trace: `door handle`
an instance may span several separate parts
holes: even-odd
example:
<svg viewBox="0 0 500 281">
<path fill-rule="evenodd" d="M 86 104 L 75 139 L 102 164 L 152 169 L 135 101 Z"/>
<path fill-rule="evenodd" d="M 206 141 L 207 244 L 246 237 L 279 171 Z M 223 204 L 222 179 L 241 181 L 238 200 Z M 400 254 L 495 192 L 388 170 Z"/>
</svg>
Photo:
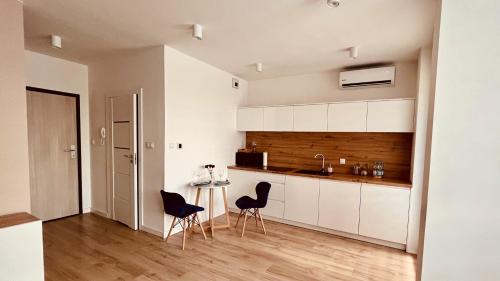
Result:
<svg viewBox="0 0 500 281">
<path fill-rule="evenodd" d="M 137 164 L 137 154 L 134 153 L 133 155 L 123 155 L 124 157 L 129 158 L 131 163 L 135 165 Z"/>
<path fill-rule="evenodd" d="M 68 149 L 64 149 L 64 152 L 69 152 L 71 153 L 70 157 L 71 155 L 71 159 L 75 159 L 76 157 L 76 145 L 70 145 L 70 148 Z"/>
</svg>

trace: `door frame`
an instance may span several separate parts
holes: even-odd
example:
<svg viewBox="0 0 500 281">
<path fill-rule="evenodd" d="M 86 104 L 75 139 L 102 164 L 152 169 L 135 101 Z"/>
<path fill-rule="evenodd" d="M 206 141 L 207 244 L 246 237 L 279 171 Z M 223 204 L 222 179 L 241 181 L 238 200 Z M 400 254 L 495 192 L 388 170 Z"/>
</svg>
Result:
<svg viewBox="0 0 500 281">
<path fill-rule="evenodd" d="M 78 187 L 79 209 L 79 214 L 83 214 L 82 193 L 82 162 L 81 155 L 82 157 L 81 148 L 81 131 L 80 108 L 80 96 L 77 94 L 59 91 L 41 88 L 36 87 L 26 86 L 26 91 L 30 91 L 37 92 L 45 94 L 59 95 L 61 96 L 74 97 L 76 101 L 76 119 L 77 141 L 77 151 L 78 173 Z"/>
</svg>

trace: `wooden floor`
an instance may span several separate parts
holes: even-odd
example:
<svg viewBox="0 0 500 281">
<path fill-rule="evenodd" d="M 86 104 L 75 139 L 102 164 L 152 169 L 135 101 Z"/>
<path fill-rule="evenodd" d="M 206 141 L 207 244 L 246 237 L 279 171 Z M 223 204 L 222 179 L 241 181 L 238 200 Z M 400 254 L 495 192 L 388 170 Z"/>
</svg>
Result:
<svg viewBox="0 0 500 281">
<path fill-rule="evenodd" d="M 44 237 L 45 270 L 46 280 L 89 280 L 93 281 L 108 280 L 299 280 L 403 280 L 415 280 L 415 257 L 402 251 L 273 222 L 266 221 L 267 236 L 263 235 L 252 220 L 248 222 L 244 238 L 240 238 L 235 229 L 218 230 L 213 241 L 209 236 L 205 242 L 200 233 L 194 233 L 187 240 L 186 251 L 180 249 L 182 234 L 177 234 L 169 239 L 168 244 L 158 237 L 139 231 L 133 231 L 120 224 L 93 214 L 87 214 L 44 223 L 43 227 Z M 231 219 L 234 226 L 236 215 L 232 215 Z"/>
</svg>

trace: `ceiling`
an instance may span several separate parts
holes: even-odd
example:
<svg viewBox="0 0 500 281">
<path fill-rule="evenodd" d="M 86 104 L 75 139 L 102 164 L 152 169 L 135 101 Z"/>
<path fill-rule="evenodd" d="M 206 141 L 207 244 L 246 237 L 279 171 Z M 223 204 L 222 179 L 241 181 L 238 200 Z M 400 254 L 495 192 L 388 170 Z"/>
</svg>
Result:
<svg viewBox="0 0 500 281">
<path fill-rule="evenodd" d="M 26 49 L 86 64 L 98 58 L 119 50 L 165 44 L 226 71 L 250 80 L 254 80 L 334 69 L 355 65 L 416 60 L 419 48 L 431 44 L 436 0 L 342 0 L 339 8 L 329 8 L 323 0 L 141 0 L 23 0 L 24 6 Z M 204 39 L 200 41 L 191 38 L 191 25 L 198 22 L 204 26 Z M 63 50 L 50 48 L 49 34 L 57 34 L 63 37 Z M 359 46 L 359 58 L 351 61 L 346 49 L 352 46 Z M 264 63 L 264 71 L 259 73 L 254 70 L 256 62 Z"/>
</svg>

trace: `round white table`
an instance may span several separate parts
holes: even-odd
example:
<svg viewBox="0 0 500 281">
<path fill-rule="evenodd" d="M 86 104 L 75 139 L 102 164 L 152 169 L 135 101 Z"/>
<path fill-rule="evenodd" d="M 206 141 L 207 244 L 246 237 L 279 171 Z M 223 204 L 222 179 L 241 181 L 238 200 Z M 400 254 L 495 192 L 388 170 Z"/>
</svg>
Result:
<svg viewBox="0 0 500 281">
<path fill-rule="evenodd" d="M 228 182 L 219 182 L 203 184 L 200 185 L 191 183 L 190 186 L 196 188 L 197 188 L 196 198 L 195 205 L 199 206 L 200 195 L 203 190 L 209 190 L 209 202 L 208 206 L 209 214 L 209 224 L 208 228 L 210 231 L 213 238 L 214 234 L 214 230 L 224 228 L 230 228 L 230 223 L 229 212 L 227 202 L 227 187 L 231 185 L 231 183 L 227 181 Z M 226 224 L 220 225 L 214 225 L 214 210 L 213 212 L 214 206 L 214 190 L 221 188 L 224 205 L 226 218 Z"/>
</svg>

